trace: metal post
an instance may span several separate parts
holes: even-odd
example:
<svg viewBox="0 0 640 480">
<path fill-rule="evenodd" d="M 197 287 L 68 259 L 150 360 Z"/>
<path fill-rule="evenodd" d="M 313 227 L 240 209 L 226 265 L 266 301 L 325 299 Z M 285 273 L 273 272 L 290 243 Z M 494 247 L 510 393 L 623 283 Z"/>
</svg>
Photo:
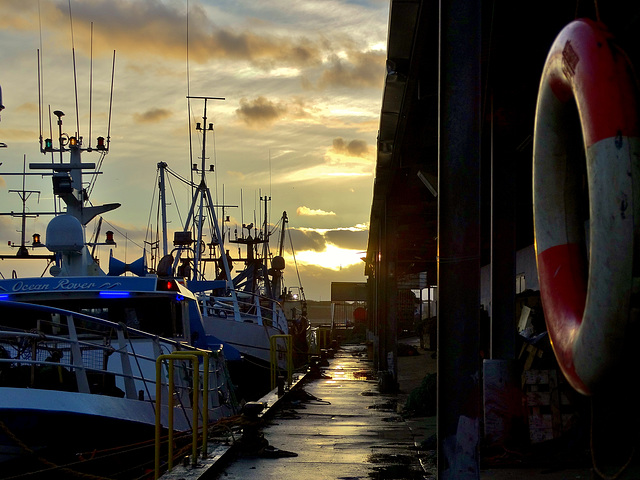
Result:
<svg viewBox="0 0 640 480">
<path fill-rule="evenodd" d="M 491 101 L 491 192 L 492 196 L 491 211 L 491 298 L 490 355 L 491 359 L 511 360 L 515 359 L 516 351 L 515 300 L 515 223 L 514 160 L 512 155 L 507 155 L 493 146 L 503 144 L 495 139 L 500 137 L 500 130 L 496 131 L 493 120 L 493 95 Z"/>
<path fill-rule="evenodd" d="M 71 342 L 71 347 L 72 357 L 75 373 L 79 393 L 90 393 L 90 389 L 81 351 L 73 317 L 72 315 L 67 315 L 66 318 L 69 335 Z"/>
<path fill-rule="evenodd" d="M 480 89 L 481 31 L 480 27 L 481 11 L 479 0 L 441 0 L 440 5 L 439 105 L 438 250 L 438 281 L 439 297 L 438 320 L 438 393 L 437 426 L 438 450 L 437 465 L 439 480 L 455 480 L 479 479 L 480 396 L 479 325 L 480 285 Z"/>
<path fill-rule="evenodd" d="M 386 318 L 388 306 L 387 290 L 388 276 L 388 266 L 387 231 L 386 207 L 380 222 L 380 226 L 378 232 L 378 258 L 376 259 L 377 265 L 377 296 L 376 309 L 377 339 L 377 347 L 375 351 L 375 361 L 374 365 L 377 371 L 383 371 L 386 367 L 385 349 L 387 338 Z"/>
<path fill-rule="evenodd" d="M 192 466 L 197 466 L 198 450 L 197 444 L 198 428 L 199 382 L 199 366 L 198 357 L 203 356 L 203 403 L 203 441 L 201 453 L 204 459 L 208 454 L 207 440 L 208 426 L 208 412 L 209 402 L 208 398 L 209 382 L 209 358 L 210 352 L 198 350 L 199 351 L 179 351 L 158 356 L 156 360 L 156 389 L 155 412 L 155 458 L 154 467 L 155 479 L 159 478 L 160 466 L 161 424 L 161 411 L 162 407 L 161 396 L 161 367 L 164 360 L 168 360 L 168 381 L 169 385 L 168 412 L 168 469 L 173 468 L 173 398 L 174 383 L 173 361 L 178 360 L 191 361 L 193 372 L 192 423 Z"/>
<path fill-rule="evenodd" d="M 169 359 L 168 364 L 168 430 L 168 470 L 173 469 L 173 457 L 174 451 L 173 444 L 174 406 L 174 365 L 173 359 Z"/>
<path fill-rule="evenodd" d="M 398 284 L 395 270 L 396 264 L 395 254 L 387 263 L 388 268 L 385 292 L 386 299 L 385 326 L 386 331 L 384 347 L 386 372 L 386 381 L 381 386 L 381 391 L 385 392 L 396 392 L 398 389 L 398 381 L 397 358 L 398 324 L 397 320 L 398 314 Z M 391 249 L 387 249 L 388 255 L 391 253 Z"/>
</svg>

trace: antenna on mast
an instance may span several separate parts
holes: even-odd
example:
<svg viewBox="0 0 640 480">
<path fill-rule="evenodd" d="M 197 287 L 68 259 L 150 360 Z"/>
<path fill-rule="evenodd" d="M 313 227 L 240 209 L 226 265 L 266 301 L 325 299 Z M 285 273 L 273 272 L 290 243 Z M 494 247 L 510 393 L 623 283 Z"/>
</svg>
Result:
<svg viewBox="0 0 640 480">
<path fill-rule="evenodd" d="M 2 90 L 0 85 L 0 112 L 5 108 L 2 101 Z M 0 143 L 0 148 L 5 148 L 7 145 L 5 143 L 1 142 Z"/>
<path fill-rule="evenodd" d="M 111 82 L 110 97 L 109 107 L 108 122 L 107 140 L 106 145 L 106 152 L 109 152 L 110 138 L 111 121 L 112 111 L 113 89 L 114 84 L 115 66 L 116 53 L 115 49 L 113 53 L 112 70 Z"/>
<path fill-rule="evenodd" d="M 189 52 L 189 2 L 187 0 L 186 21 L 186 70 L 188 110 L 189 145 L 189 166 L 191 167 L 193 156 L 193 148 L 191 132 L 192 132 L 192 116 L 190 96 L 190 75 Z M 191 196 L 193 196 L 195 187 L 194 186 L 193 170 L 189 167 L 191 184 Z"/>
<path fill-rule="evenodd" d="M 89 121 L 88 142 L 89 148 L 91 145 L 92 123 L 92 96 L 93 74 L 93 22 L 91 22 L 90 27 L 90 74 L 89 97 Z"/>
<path fill-rule="evenodd" d="M 77 77 L 77 73 L 75 53 L 74 35 L 73 26 L 71 7 L 71 0 L 69 0 L 68 3 L 69 7 L 70 27 L 71 32 L 72 52 L 72 57 L 74 77 L 75 100 L 76 114 L 76 133 L 79 137 L 79 111 L 78 98 Z"/>
<path fill-rule="evenodd" d="M 39 120 L 39 137 L 40 149 L 43 150 L 42 119 L 42 96 L 41 73 L 41 62 L 40 49 L 37 49 L 37 59 L 38 93 L 38 98 Z"/>
<path fill-rule="evenodd" d="M 44 85 L 42 67 L 42 61 L 41 52 L 43 51 L 42 32 L 41 15 L 40 2 L 38 2 L 38 11 L 39 33 L 39 47 L 40 47 L 37 51 L 37 59 L 38 85 L 39 107 L 39 136 L 40 146 L 41 152 L 43 149 L 43 127 L 42 129 L 43 121 L 43 117 L 42 119 L 43 111 L 43 95 Z M 52 161 L 53 163 L 53 156 Z"/>
<path fill-rule="evenodd" d="M 25 186 L 26 176 L 25 174 L 26 170 L 26 153 L 23 157 L 23 165 L 22 188 L 21 190 L 9 190 L 10 193 L 17 193 L 22 201 L 22 212 L 19 216 L 21 217 L 21 242 L 18 248 L 17 257 L 25 257 L 30 255 L 26 247 L 26 218 L 34 218 L 38 215 L 32 214 L 28 214 L 26 210 L 26 202 L 32 194 L 37 194 L 39 199 L 40 193 L 41 192 L 33 190 L 26 190 L 26 184 Z M 34 245 L 35 247 L 36 238 L 39 243 L 39 235 L 34 236 Z M 9 246 L 15 247 L 14 243 Z"/>
<path fill-rule="evenodd" d="M 213 207 L 210 192 L 206 185 L 206 170 L 205 166 L 206 158 L 206 131 L 213 131 L 213 123 L 207 123 L 207 100 L 225 100 L 224 97 L 189 96 L 187 96 L 187 98 L 201 99 L 204 100 L 203 119 L 203 126 L 198 122 L 195 129 L 202 132 L 202 139 L 201 176 L 200 184 L 197 189 L 200 200 L 199 217 L 197 221 L 197 233 L 196 238 L 202 241 L 203 215 L 203 206 L 205 201 L 205 197 L 210 207 Z M 201 251 L 200 245 L 196 244 L 196 248 L 194 262 L 194 273 L 197 275 Z"/>
</svg>

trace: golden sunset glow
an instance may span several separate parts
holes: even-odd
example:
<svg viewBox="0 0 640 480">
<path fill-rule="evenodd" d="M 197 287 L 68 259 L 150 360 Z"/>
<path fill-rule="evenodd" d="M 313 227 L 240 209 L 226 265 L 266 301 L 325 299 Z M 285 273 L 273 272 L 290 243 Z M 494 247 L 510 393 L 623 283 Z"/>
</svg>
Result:
<svg viewBox="0 0 640 480">
<path fill-rule="evenodd" d="M 331 281 L 364 281 L 364 267 L 358 266 L 368 244 L 365 223 L 369 220 L 383 86 L 386 73 L 386 54 L 389 2 L 377 0 L 332 0 L 306 0 L 302 2 L 239 0 L 191 0 L 184 2 L 145 0 L 39 0 L 35 2 L 0 1 L 0 60 L 5 67 L 0 82 L 4 108 L 0 124 L 0 141 L 8 146 L 0 150 L 0 198 L 5 212 L 22 211 L 19 195 L 8 191 L 22 187 L 20 177 L 2 174 L 22 171 L 24 157 L 28 162 L 44 162 L 37 139 L 50 137 L 50 109 L 64 112 L 63 133 L 91 140 L 109 135 L 111 145 L 90 198 L 93 204 L 117 202 L 123 206 L 102 216 L 119 239 L 113 253 L 116 258 L 131 260 L 143 256 L 152 202 L 157 193 L 156 172 L 160 160 L 187 180 L 202 157 L 202 136 L 194 127 L 203 120 L 203 100 L 187 100 L 187 95 L 217 97 L 207 104 L 207 124 L 213 124 L 206 142 L 207 183 L 215 202 L 227 205 L 225 213 L 242 223 L 260 225 L 264 208 L 259 197 L 269 195 L 269 221 L 275 224 L 282 211 L 287 211 L 298 263 L 304 266 L 309 277 L 301 279 L 309 299 L 329 297 Z M 171 184 L 169 230 L 181 229 L 193 194 L 190 187 Z M 26 207 L 29 212 L 53 210 L 51 179 L 29 176 L 25 188 L 43 193 L 28 200 Z M 0 223 L 0 237 L 6 254 L 13 251 L 6 242 L 20 242 L 20 220 L 5 216 Z M 0 267 L 0 275 L 24 274 L 29 267 L 42 274 L 43 265 L 5 260 Z M 50 217 L 43 215 L 27 219 L 27 239 L 35 232 L 44 234 Z M 37 52 L 41 52 L 41 104 L 39 109 Z M 98 247 L 96 253 L 103 265 L 108 264 L 109 249 Z M 95 151 L 83 155 L 83 162 L 97 162 Z M 114 89 L 111 93 L 112 66 L 115 52 Z M 89 235 L 95 230 L 96 219 L 86 226 Z M 76 69 L 71 65 L 73 47 Z"/>
<path fill-rule="evenodd" d="M 299 264 L 316 265 L 324 268 L 338 271 L 343 268 L 358 264 L 364 264 L 361 258 L 365 255 L 362 250 L 358 250 L 342 248 L 332 244 L 326 244 L 325 250 L 321 252 L 308 250 L 296 253 L 296 259 Z"/>
</svg>

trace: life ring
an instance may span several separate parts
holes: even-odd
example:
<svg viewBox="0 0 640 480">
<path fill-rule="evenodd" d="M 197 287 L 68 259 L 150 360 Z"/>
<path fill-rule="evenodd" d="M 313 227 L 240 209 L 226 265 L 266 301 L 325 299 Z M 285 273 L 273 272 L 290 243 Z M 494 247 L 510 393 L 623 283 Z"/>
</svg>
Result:
<svg viewBox="0 0 640 480">
<path fill-rule="evenodd" d="M 612 35 L 601 23 L 581 19 L 572 22 L 561 31 L 551 47 L 542 75 L 537 103 L 534 136 L 533 173 L 533 200 L 536 254 L 542 303 L 550 339 L 560 367 L 570 384 L 579 392 L 589 395 L 613 372 L 624 354 L 624 347 L 629 341 L 630 308 L 633 279 L 634 222 L 639 222 L 640 134 L 636 89 L 627 58 L 616 45 Z M 581 180 L 571 168 L 575 161 L 584 162 L 585 155 L 589 206 L 589 221 L 586 227 L 579 215 L 580 202 L 578 194 Z M 579 118 L 584 148 L 570 148 L 580 143 L 579 134 L 568 127 Z"/>
</svg>

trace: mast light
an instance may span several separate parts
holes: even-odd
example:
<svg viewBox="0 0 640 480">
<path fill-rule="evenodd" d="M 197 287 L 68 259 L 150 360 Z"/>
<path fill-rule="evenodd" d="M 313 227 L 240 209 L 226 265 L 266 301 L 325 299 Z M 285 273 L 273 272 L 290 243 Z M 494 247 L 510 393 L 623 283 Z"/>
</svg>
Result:
<svg viewBox="0 0 640 480">
<path fill-rule="evenodd" d="M 32 243 L 32 247 L 40 247 L 44 246 L 41 242 L 41 235 L 38 233 L 34 233 L 32 236 L 33 240 Z"/>
</svg>

